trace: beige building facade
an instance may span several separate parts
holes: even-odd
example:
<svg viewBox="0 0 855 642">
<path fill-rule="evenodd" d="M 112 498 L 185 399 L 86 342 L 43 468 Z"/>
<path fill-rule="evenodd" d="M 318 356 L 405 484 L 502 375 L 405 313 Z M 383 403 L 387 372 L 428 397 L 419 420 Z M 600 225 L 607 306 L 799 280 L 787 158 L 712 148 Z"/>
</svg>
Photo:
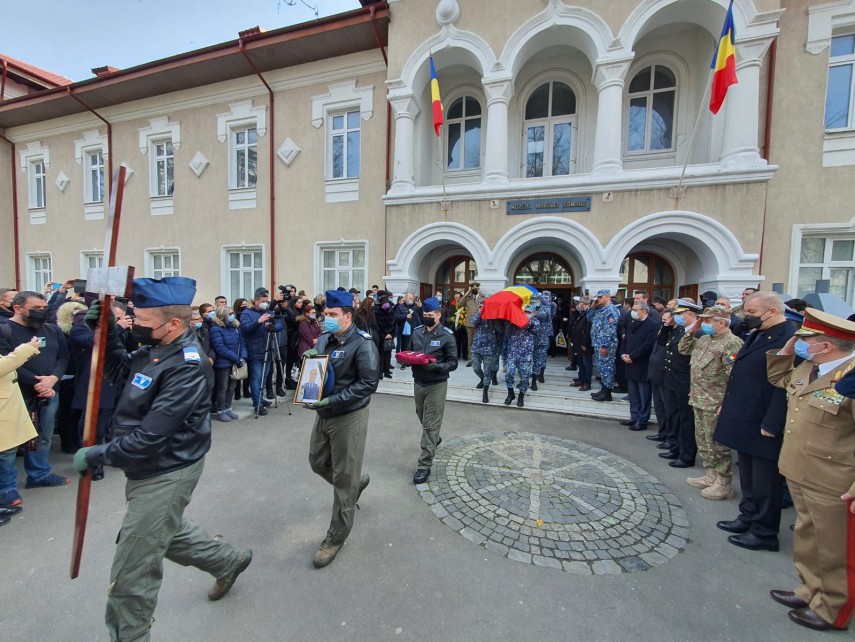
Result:
<svg viewBox="0 0 855 642">
<path fill-rule="evenodd" d="M 335 286 L 366 288 L 375 283 L 397 292 L 463 289 L 475 277 L 488 292 L 522 281 L 566 295 L 606 288 L 621 294 L 641 289 L 667 298 L 712 290 L 737 300 L 743 288 L 779 283 L 790 296 L 804 295 L 822 278 L 851 304 L 855 301 L 855 217 L 851 187 L 855 182 L 855 1 L 819 3 L 760 0 L 734 0 L 738 79 L 717 116 L 708 111 L 710 63 L 728 5 L 727 0 L 662 0 L 565 2 L 561 0 L 388 0 L 320 21 L 264 33 L 250 33 L 231 43 L 0 103 L 0 131 L 15 147 L 0 164 L 0 220 L 12 222 L 17 207 L 17 253 L 10 223 L 4 224 L 0 282 L 29 287 L 76 276 L 103 259 L 106 180 L 110 164 L 128 168 L 117 261 L 147 276 L 186 275 L 199 280 L 201 298 L 248 296 L 258 285 L 293 283 L 311 294 Z M 433 55 L 446 116 L 439 138 L 433 132 L 429 56 Z"/>
</svg>

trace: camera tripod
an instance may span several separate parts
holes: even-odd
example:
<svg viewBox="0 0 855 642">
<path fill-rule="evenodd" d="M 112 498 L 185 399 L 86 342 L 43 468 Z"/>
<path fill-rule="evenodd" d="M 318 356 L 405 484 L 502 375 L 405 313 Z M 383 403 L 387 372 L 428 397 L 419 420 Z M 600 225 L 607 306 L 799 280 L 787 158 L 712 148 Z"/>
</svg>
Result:
<svg viewBox="0 0 855 642">
<path fill-rule="evenodd" d="M 260 407 L 262 407 L 267 377 L 275 371 L 274 364 L 278 363 L 281 372 L 283 366 L 279 348 L 278 333 L 268 331 L 266 339 L 264 355 L 262 365 L 261 379 L 259 383 L 259 389 L 258 400 L 254 410 L 254 418 L 258 420 Z M 273 407 L 278 408 L 279 406 L 278 396 L 274 388 L 273 401 Z M 291 415 L 291 409 L 289 404 L 288 407 L 288 414 Z"/>
</svg>

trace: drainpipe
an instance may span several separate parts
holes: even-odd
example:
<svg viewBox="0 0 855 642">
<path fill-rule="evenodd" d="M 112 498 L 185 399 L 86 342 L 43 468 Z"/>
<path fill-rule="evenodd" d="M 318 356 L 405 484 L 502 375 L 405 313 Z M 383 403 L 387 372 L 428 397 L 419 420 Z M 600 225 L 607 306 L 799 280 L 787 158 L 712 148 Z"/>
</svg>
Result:
<svg viewBox="0 0 855 642">
<path fill-rule="evenodd" d="M 107 186 L 106 193 L 108 196 L 111 192 L 112 185 L 111 185 L 113 173 L 113 140 L 111 123 L 89 106 L 73 93 L 70 85 L 66 87 L 67 94 L 99 119 L 106 124 L 107 130 L 107 142 L 108 150 Z M 115 265 L 115 258 L 116 246 L 111 247 L 111 257 L 104 257 L 106 261 L 109 258 L 109 265 Z"/>
<path fill-rule="evenodd" d="M 390 185 L 391 151 L 391 133 L 392 111 L 391 105 L 387 99 L 386 129 L 385 146 L 385 188 L 388 193 Z M 376 5 L 370 5 L 370 13 L 375 39 L 383 57 L 386 68 L 388 69 L 388 57 L 379 32 L 376 22 Z M 384 273 L 386 268 L 387 255 L 388 217 L 388 210 L 384 206 L 384 241 L 383 245 L 384 251 Z"/>
<path fill-rule="evenodd" d="M 0 82 L 0 101 L 4 100 L 8 69 L 8 63 L 4 58 L 1 62 L 2 62 L 2 79 Z"/>
<path fill-rule="evenodd" d="M 15 275 L 15 289 L 20 290 L 21 286 L 20 263 L 20 247 L 17 196 L 17 178 L 15 165 L 16 163 L 16 144 L 0 133 L 0 138 L 10 145 L 10 168 L 12 196 L 11 194 L 13 222 L 13 244 Z M 5 60 L 4 62 L 4 73 L 5 71 Z"/>
<path fill-rule="evenodd" d="M 776 68 L 776 61 L 777 39 L 771 42 L 769 53 L 769 62 L 767 86 L 764 132 L 764 143 L 762 151 L 762 156 L 768 163 L 770 155 L 773 114 L 773 104 Z M 764 208 L 759 257 L 758 266 L 758 272 L 762 274 L 765 239 L 766 226 L 768 203 L 768 185 L 767 183 L 764 201 Z"/>
<path fill-rule="evenodd" d="M 275 216 L 275 152 L 274 148 L 275 142 L 275 96 L 272 89 L 247 53 L 243 36 L 239 36 L 238 42 L 240 51 L 243 55 L 254 72 L 268 91 L 270 112 L 269 153 L 269 213 L 271 272 L 270 292 L 275 292 L 276 280 L 275 276 L 276 268 L 276 240 L 275 231 L 276 227 Z"/>
</svg>

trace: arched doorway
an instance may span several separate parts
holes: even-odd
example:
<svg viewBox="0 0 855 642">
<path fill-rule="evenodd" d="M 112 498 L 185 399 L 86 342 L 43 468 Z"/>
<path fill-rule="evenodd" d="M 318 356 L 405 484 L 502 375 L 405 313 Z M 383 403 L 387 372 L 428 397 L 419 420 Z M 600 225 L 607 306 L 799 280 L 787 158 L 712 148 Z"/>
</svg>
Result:
<svg viewBox="0 0 855 642">
<path fill-rule="evenodd" d="M 434 290 L 443 292 L 443 298 L 451 300 L 455 291 L 460 291 L 464 295 L 469 288 L 469 283 L 477 279 L 477 265 L 473 258 L 463 255 L 457 255 L 443 261 L 437 269 L 434 284 Z"/>
<path fill-rule="evenodd" d="M 667 301 L 675 296 L 675 276 L 674 269 L 667 260 L 656 254 L 649 252 L 636 252 L 628 255 L 622 263 L 620 272 L 621 284 L 617 294 L 618 299 L 631 298 L 634 292 L 641 290 L 647 291 L 649 297 L 659 296 Z"/>
<path fill-rule="evenodd" d="M 561 297 L 564 302 L 571 300 L 575 290 L 575 284 L 572 270 L 566 260 L 556 254 L 540 252 L 528 256 L 519 263 L 513 274 L 512 283 L 523 283 L 534 287 L 541 291 L 550 290 L 555 298 Z"/>
</svg>

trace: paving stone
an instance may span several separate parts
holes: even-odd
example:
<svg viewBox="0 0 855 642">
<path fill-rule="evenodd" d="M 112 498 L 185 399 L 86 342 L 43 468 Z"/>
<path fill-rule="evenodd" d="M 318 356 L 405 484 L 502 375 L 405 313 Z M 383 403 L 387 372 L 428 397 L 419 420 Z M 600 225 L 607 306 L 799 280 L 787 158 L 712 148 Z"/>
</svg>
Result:
<svg viewBox="0 0 855 642">
<path fill-rule="evenodd" d="M 592 563 L 593 572 L 598 575 L 613 574 L 620 574 L 623 572 L 620 566 L 612 560 L 600 560 Z"/>
<path fill-rule="evenodd" d="M 551 568 L 562 569 L 562 565 L 561 562 L 555 559 L 536 555 L 532 557 L 533 563 L 537 566 L 549 567 Z"/>
<path fill-rule="evenodd" d="M 531 554 L 522 552 L 518 550 L 513 549 L 509 549 L 507 556 L 511 560 L 523 562 L 527 563 L 531 563 L 532 559 Z"/>
</svg>

